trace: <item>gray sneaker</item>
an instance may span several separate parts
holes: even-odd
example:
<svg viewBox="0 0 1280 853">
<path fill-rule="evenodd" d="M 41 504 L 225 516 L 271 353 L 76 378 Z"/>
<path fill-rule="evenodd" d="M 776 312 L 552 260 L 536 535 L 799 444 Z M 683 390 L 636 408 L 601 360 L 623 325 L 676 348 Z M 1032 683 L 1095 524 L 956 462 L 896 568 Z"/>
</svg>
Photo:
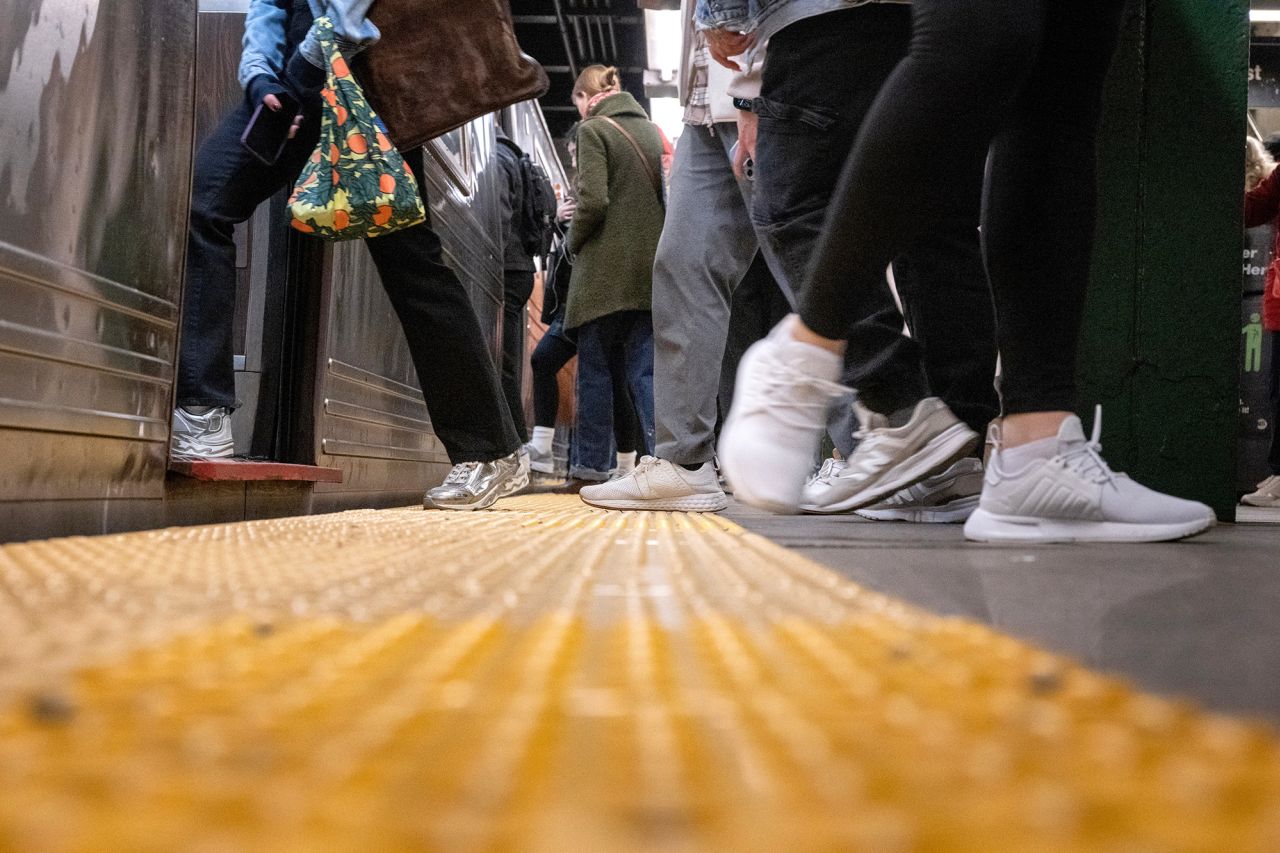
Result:
<svg viewBox="0 0 1280 853">
<path fill-rule="evenodd" d="M 508 456 L 491 462 L 471 462 L 455 465 L 443 484 L 428 491 L 424 499 L 425 508 L 466 511 L 486 509 L 502 498 L 510 496 L 525 488 L 529 482 L 530 459 L 523 448 Z"/>
<path fill-rule="evenodd" d="M 170 446 L 170 458 L 179 461 L 190 461 L 233 457 L 234 445 L 231 427 L 231 409 L 224 407 L 213 407 L 203 411 L 194 411 L 190 408 L 178 407 L 173 410 Z"/>
<path fill-rule="evenodd" d="M 854 405 L 863 428 L 858 433 L 860 442 L 843 466 L 826 477 L 811 480 L 802 499 L 802 512 L 823 514 L 848 512 L 876 504 L 934 474 L 942 472 L 967 455 L 976 447 L 980 437 L 958 419 L 939 398 L 926 398 L 917 404 L 908 423 L 900 427 L 890 427 L 886 417 L 868 410 L 855 401 Z"/>
<path fill-rule="evenodd" d="M 555 462 L 553 453 L 541 451 L 531 443 L 526 443 L 523 448 L 529 459 L 529 467 L 535 473 L 551 475 L 555 475 Z"/>
<path fill-rule="evenodd" d="M 972 457 L 959 460 L 947 470 L 900 491 L 884 501 L 856 511 L 859 516 L 878 521 L 903 521 L 921 523 L 964 523 L 977 508 L 983 484 L 983 465 L 978 459 Z"/>
</svg>

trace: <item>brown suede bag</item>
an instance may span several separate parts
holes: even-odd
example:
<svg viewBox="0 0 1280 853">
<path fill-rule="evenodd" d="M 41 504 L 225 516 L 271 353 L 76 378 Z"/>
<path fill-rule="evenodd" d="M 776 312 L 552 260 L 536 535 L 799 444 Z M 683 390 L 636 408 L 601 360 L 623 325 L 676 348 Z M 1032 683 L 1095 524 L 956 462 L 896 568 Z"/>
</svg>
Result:
<svg viewBox="0 0 1280 853">
<path fill-rule="evenodd" d="M 541 97 L 550 87 L 544 68 L 522 51 L 517 43 L 508 0 L 375 0 L 368 17 L 381 30 L 381 41 L 359 56 L 353 67 L 369 101 L 386 125 L 390 139 L 402 150 L 409 150 L 484 115 L 525 100 Z"/>
</svg>

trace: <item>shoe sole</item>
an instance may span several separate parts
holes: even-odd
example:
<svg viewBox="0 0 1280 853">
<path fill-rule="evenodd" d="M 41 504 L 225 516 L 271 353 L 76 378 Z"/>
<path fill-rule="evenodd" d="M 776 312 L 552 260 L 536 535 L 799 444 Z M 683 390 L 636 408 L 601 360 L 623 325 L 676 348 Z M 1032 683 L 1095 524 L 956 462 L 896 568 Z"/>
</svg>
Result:
<svg viewBox="0 0 1280 853">
<path fill-rule="evenodd" d="M 555 473 L 555 467 L 553 461 L 552 463 L 530 462 L 530 468 L 532 472 L 551 475 Z"/>
<path fill-rule="evenodd" d="M 939 507 L 927 507 L 878 509 L 870 507 L 855 511 L 857 515 L 874 521 L 896 521 L 916 523 L 950 524 L 963 523 L 975 512 L 979 503 L 979 496 L 961 499 Z"/>
<path fill-rule="evenodd" d="M 708 494 L 671 498 L 642 500 L 620 499 L 602 499 L 591 500 L 580 494 L 579 496 L 586 504 L 599 508 L 624 511 L 697 512 L 720 512 L 728 507 L 727 495 L 722 494 Z"/>
<path fill-rule="evenodd" d="M 980 441 L 980 436 L 962 423 L 956 423 L 934 437 L 919 451 L 890 470 L 871 487 L 833 504 L 824 506 L 801 504 L 800 511 L 807 514 L 840 514 L 866 508 L 945 470 L 970 454 Z"/>
<path fill-rule="evenodd" d="M 171 443 L 168 458 L 172 461 L 201 461 L 230 459 L 234 457 L 234 444 L 230 443 L 211 452 L 205 453 L 196 453 L 180 450 L 175 443 Z"/>
<path fill-rule="evenodd" d="M 1215 526 L 1217 520 L 1212 517 L 1174 524 L 1141 524 L 995 515 L 979 508 L 969 519 L 964 528 L 965 539 L 980 542 L 1033 542 L 1046 544 L 1091 543 L 1149 543 L 1181 540 L 1204 533 Z"/>
<path fill-rule="evenodd" d="M 463 512 L 476 511 L 490 508 L 499 500 L 514 495 L 527 487 L 529 483 L 529 472 L 521 471 L 516 477 L 509 481 L 507 485 L 500 489 L 496 490 L 475 503 L 464 505 L 452 505 L 436 503 L 429 498 L 424 502 L 435 509 Z"/>
</svg>

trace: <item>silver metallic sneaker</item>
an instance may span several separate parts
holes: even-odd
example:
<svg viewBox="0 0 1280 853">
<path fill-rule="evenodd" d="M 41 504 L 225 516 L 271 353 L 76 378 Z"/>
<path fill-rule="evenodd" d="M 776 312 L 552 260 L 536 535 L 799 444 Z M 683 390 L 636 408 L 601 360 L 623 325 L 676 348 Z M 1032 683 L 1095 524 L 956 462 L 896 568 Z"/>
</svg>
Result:
<svg viewBox="0 0 1280 853">
<path fill-rule="evenodd" d="M 227 458 L 234 456 L 234 447 L 231 426 L 231 409 L 224 407 L 213 407 L 204 412 L 198 413 L 183 407 L 173 409 L 170 448 L 170 458 L 174 460 L 187 461 Z"/>
<path fill-rule="evenodd" d="M 555 460 L 552 452 L 544 453 L 531 443 L 526 443 L 523 448 L 524 452 L 528 455 L 531 470 L 536 473 L 550 475 L 555 475 Z"/>
<path fill-rule="evenodd" d="M 424 501 L 425 506 L 446 510 L 468 511 L 486 509 L 502 498 L 510 496 L 524 489 L 529 483 L 530 460 L 523 448 L 508 456 L 491 462 L 471 462 L 455 465 L 443 484 L 427 491 Z"/>
</svg>

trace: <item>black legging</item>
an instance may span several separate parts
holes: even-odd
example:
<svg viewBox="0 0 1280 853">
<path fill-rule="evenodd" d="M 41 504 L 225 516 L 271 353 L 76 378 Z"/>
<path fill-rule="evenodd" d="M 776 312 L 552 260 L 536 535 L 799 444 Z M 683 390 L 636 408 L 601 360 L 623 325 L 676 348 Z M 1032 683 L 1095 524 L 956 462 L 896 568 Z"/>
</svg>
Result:
<svg viewBox="0 0 1280 853">
<path fill-rule="evenodd" d="M 1076 408 L 1076 355 L 1096 225 L 1096 142 L 1103 84 L 1118 38 L 1124 0 L 914 0 L 912 47 L 877 97 L 843 172 L 799 307 L 804 323 L 823 337 L 843 340 L 861 315 L 858 296 L 881 286 L 887 265 L 963 198 L 965 182 L 981 181 L 987 165 L 983 215 L 984 253 L 995 302 L 1003 367 L 1002 394 L 1005 414 Z"/>
<path fill-rule="evenodd" d="M 535 426 L 555 428 L 559 405 L 558 372 L 578 353 L 575 344 L 564 335 L 561 323 L 556 321 L 540 339 L 531 356 L 531 365 L 534 405 Z M 625 385 L 616 379 L 613 396 L 615 445 L 618 453 L 629 453 L 644 449 L 643 430 Z"/>
</svg>

